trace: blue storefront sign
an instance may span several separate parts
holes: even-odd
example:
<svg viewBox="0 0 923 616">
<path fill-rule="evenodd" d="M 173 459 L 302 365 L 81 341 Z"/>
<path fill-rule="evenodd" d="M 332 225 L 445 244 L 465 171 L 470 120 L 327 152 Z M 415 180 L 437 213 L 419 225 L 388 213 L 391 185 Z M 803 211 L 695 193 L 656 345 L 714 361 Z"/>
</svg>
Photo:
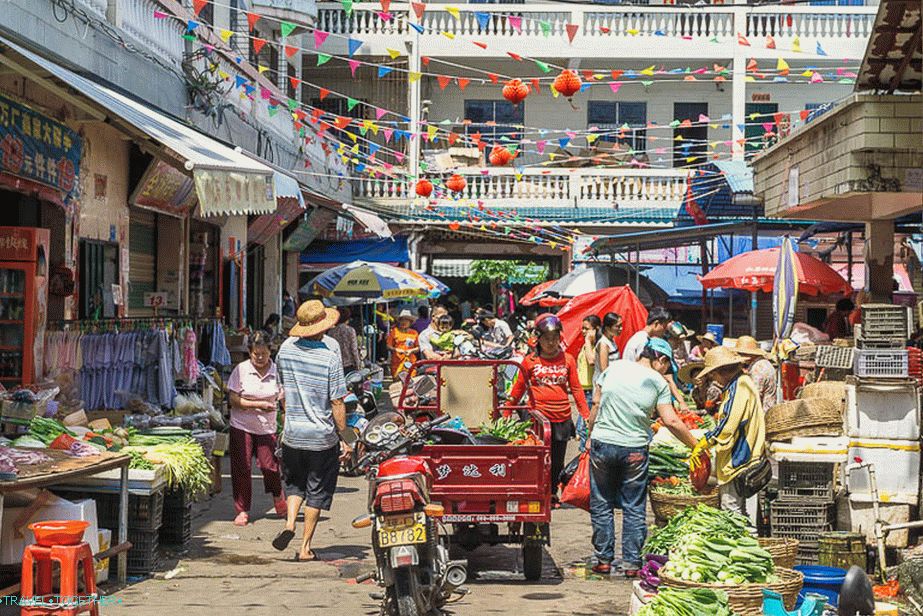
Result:
<svg viewBox="0 0 923 616">
<path fill-rule="evenodd" d="M 67 126 L 6 97 L 0 96 L 0 171 L 53 188 L 61 192 L 62 202 L 66 203 L 77 196 L 79 189 L 79 167 L 82 150 L 82 138 Z"/>
</svg>

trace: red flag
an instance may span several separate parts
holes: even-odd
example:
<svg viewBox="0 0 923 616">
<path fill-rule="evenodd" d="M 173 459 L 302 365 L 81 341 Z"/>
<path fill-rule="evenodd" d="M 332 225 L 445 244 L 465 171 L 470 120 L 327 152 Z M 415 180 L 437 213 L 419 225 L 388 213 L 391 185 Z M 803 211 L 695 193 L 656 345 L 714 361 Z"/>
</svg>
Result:
<svg viewBox="0 0 923 616">
<path fill-rule="evenodd" d="M 299 51 L 299 47 L 288 45 L 284 45 L 284 52 L 287 58 L 291 58 L 293 56 Z"/>
<path fill-rule="evenodd" d="M 540 91 L 540 82 L 538 78 L 533 78 L 530 83 L 535 93 L 539 93 Z"/>
<path fill-rule="evenodd" d="M 688 215 L 692 217 L 696 225 L 702 225 L 707 224 L 708 220 L 704 212 L 696 202 L 694 196 L 692 189 L 692 182 L 690 177 L 687 181 L 687 190 L 684 202 L 685 209 Z"/>
<path fill-rule="evenodd" d="M 802 121 L 806 121 L 810 114 L 810 110 L 802 110 L 799 112 L 799 116 L 801 120 Z"/>
<path fill-rule="evenodd" d="M 495 74 L 491 73 L 488 73 L 488 77 L 489 77 L 492 83 L 497 84 L 498 82 L 499 76 Z"/>
<path fill-rule="evenodd" d="M 622 316 L 623 329 L 616 342 L 619 349 L 624 349 L 630 337 L 645 327 L 648 312 L 629 286 L 602 289 L 597 291 L 581 295 L 570 300 L 557 314 L 563 325 L 563 341 L 569 354 L 576 356 L 583 344 L 581 325 L 587 315 L 594 314 L 602 318 L 609 312 L 614 312 Z"/>
<path fill-rule="evenodd" d="M 391 2 L 391 0 L 380 0 L 381 7 L 383 12 L 387 13 L 389 9 Z"/>
<path fill-rule="evenodd" d="M 253 38 L 253 43 L 252 41 L 254 53 L 258 55 L 261 51 L 267 42 L 265 39 L 260 38 L 256 37 L 258 38 Z"/>
<path fill-rule="evenodd" d="M 508 55 L 513 59 L 517 61 L 522 61 L 522 57 L 519 55 L 513 52 L 507 52 Z"/>
<path fill-rule="evenodd" d="M 351 122 L 351 118 L 347 117 L 339 116 L 334 120 L 334 125 L 339 129 L 345 129 Z"/>
<path fill-rule="evenodd" d="M 467 86 L 470 82 L 471 80 L 466 78 L 462 78 L 460 77 L 458 78 L 457 79 L 457 83 L 459 87 L 463 92 Z"/>
<path fill-rule="evenodd" d="M 425 66 L 429 66 L 430 62 L 430 57 L 426 56 L 421 56 L 421 63 Z"/>
<path fill-rule="evenodd" d="M 293 89 L 297 89 L 301 81 L 301 80 L 296 77 L 292 76 L 289 77 L 289 78 L 291 85 Z"/>
<path fill-rule="evenodd" d="M 776 49 L 776 45 L 774 39 L 770 34 L 766 38 L 766 43 L 765 45 L 767 49 Z"/>
<path fill-rule="evenodd" d="M 322 102 L 330 93 L 330 90 L 325 88 L 320 88 L 319 91 L 319 97 Z"/>
<path fill-rule="evenodd" d="M 575 36 L 579 29 L 579 25 L 567 23 L 565 27 L 570 43 L 572 43 L 575 37 Z"/>
<path fill-rule="evenodd" d="M 193 9 L 196 16 L 200 15 L 199 14 L 208 3 L 208 0 L 193 0 Z"/>
<path fill-rule="evenodd" d="M 473 44 L 485 50 L 487 49 L 487 47 L 486 43 L 475 41 L 473 41 Z"/>
<path fill-rule="evenodd" d="M 451 78 L 447 76 L 442 76 L 442 75 L 437 77 L 437 80 L 441 89 L 444 90 L 451 81 Z"/>
<path fill-rule="evenodd" d="M 426 7 L 425 3 L 419 2 L 411 2 L 412 9 L 416 15 L 418 20 L 421 20 Z"/>
<path fill-rule="evenodd" d="M 248 26 L 250 31 L 253 31 L 259 19 L 260 19 L 260 15 L 256 13 L 248 12 L 247 15 Z"/>
</svg>

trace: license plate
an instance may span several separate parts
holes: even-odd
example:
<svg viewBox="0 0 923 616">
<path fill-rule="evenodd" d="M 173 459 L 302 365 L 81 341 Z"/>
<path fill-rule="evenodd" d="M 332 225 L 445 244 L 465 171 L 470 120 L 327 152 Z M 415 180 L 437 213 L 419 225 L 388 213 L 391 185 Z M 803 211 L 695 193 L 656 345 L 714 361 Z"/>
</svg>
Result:
<svg viewBox="0 0 923 616">
<path fill-rule="evenodd" d="M 425 514 L 420 511 L 412 515 L 404 516 L 392 516 L 379 518 L 378 537 L 378 543 L 380 547 L 425 543 L 427 539 L 426 533 Z"/>
</svg>

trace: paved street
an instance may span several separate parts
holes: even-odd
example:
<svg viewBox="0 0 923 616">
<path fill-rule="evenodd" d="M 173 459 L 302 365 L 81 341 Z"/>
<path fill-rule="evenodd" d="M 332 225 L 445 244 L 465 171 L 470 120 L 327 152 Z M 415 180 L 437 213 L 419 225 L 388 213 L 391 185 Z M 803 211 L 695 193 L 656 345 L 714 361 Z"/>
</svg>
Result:
<svg viewBox="0 0 923 616">
<path fill-rule="evenodd" d="M 225 463 L 224 492 L 196 506 L 193 545 L 188 553 L 167 558 L 160 574 L 135 583 L 115 594 L 124 601 L 122 607 L 107 608 L 105 612 L 115 614 L 121 609 L 130 609 L 132 614 L 159 615 L 181 612 L 183 616 L 248 613 L 257 616 L 285 613 L 300 614 L 378 614 L 377 602 L 368 596 L 377 590 L 372 582 L 356 586 L 353 578 L 373 568 L 368 529 L 354 530 L 349 521 L 364 510 L 366 490 L 364 479 L 342 478 L 332 512 L 322 520 L 314 545 L 322 562 L 298 563 L 292 561 L 297 539 L 286 553 L 276 552 L 269 543 L 283 523 L 273 515 L 263 516 L 256 513 L 272 511 L 269 497 L 260 493 L 251 518 L 255 521 L 245 528 L 234 527 L 229 477 Z M 589 515 L 581 510 L 566 509 L 555 511 L 552 528 L 553 543 L 545 558 L 545 568 L 541 582 L 529 583 L 523 580 L 518 550 L 502 546 L 482 547 L 470 555 L 469 564 L 474 579 L 467 584 L 470 593 L 448 609 L 448 614 L 460 616 L 487 614 L 627 614 L 630 584 L 622 579 L 582 579 L 572 564 L 591 555 Z M 261 480 L 255 480 L 254 494 L 261 492 Z"/>
</svg>

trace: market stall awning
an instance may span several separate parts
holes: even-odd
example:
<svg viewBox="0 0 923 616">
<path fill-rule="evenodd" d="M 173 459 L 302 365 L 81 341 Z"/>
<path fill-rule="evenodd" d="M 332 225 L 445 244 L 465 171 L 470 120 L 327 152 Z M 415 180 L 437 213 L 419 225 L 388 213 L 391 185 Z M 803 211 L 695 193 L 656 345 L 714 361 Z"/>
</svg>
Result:
<svg viewBox="0 0 923 616">
<path fill-rule="evenodd" d="M 312 244 L 310 249 L 301 253 L 300 261 L 303 266 L 310 265 L 313 270 L 319 265 L 350 263 L 354 261 L 364 261 L 374 263 L 384 263 L 397 264 L 409 261 L 409 256 L 406 237 L 396 237 L 392 239 L 357 239 L 349 241 L 318 241 Z"/>
<path fill-rule="evenodd" d="M 192 175 L 200 211 L 204 215 L 226 215 L 267 214 L 276 210 L 274 169 L 144 104 L 98 84 L 0 37 L 0 42 L 24 59 L 25 63 L 14 63 L 13 68 L 25 74 L 33 73 L 36 67 L 72 88 L 110 114 L 115 124 L 120 124 L 130 133 L 140 131 L 164 150 L 164 155 Z"/>
<path fill-rule="evenodd" d="M 352 205 L 344 204 L 343 209 L 370 232 L 375 234 L 380 238 L 390 238 L 392 233 L 387 223 L 374 213 Z"/>
</svg>

